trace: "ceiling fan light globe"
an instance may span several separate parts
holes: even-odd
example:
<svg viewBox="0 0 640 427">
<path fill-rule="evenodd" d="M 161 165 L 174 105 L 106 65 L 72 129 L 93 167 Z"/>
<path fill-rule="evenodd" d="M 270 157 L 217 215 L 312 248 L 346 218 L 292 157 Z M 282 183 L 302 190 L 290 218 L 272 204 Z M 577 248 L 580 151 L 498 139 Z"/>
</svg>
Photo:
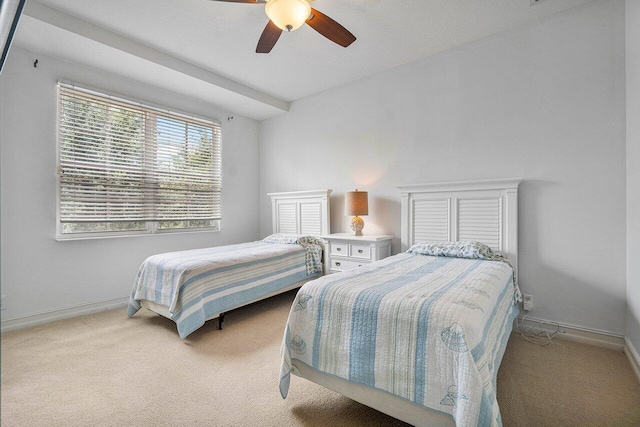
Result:
<svg viewBox="0 0 640 427">
<path fill-rule="evenodd" d="M 305 23 L 311 13 L 311 6 L 307 0 L 268 0 L 265 6 L 265 11 L 270 20 L 279 28 L 285 31 L 292 31 L 297 29 Z"/>
</svg>

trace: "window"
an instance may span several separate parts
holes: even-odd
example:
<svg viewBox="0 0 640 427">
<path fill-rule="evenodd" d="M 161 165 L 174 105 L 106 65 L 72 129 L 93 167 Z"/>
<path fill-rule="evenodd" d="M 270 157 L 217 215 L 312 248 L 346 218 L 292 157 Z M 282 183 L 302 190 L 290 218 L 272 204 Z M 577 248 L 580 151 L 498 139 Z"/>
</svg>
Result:
<svg viewBox="0 0 640 427">
<path fill-rule="evenodd" d="M 221 216 L 221 132 L 219 123 L 196 119 L 60 83 L 58 87 L 58 224 L 58 237 L 85 237 L 124 234 L 142 234 L 181 230 L 204 230 L 218 229 Z"/>
</svg>

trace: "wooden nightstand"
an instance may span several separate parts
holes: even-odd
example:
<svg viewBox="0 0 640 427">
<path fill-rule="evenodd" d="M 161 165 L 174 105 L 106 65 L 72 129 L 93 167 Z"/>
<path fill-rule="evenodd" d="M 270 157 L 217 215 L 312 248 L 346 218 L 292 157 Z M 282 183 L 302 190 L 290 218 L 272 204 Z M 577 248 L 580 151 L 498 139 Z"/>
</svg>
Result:
<svg viewBox="0 0 640 427">
<path fill-rule="evenodd" d="M 356 236 L 346 233 L 321 236 L 326 242 L 325 272 L 329 273 L 333 273 L 356 268 L 387 257 L 391 255 L 391 247 L 392 235 L 372 235 Z"/>
</svg>

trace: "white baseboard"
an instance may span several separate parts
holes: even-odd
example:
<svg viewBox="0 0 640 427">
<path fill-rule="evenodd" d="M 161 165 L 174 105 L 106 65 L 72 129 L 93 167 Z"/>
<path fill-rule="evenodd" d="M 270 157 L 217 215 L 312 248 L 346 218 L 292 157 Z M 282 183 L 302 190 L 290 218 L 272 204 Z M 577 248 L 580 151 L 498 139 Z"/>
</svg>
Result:
<svg viewBox="0 0 640 427">
<path fill-rule="evenodd" d="M 625 338 L 625 344 L 624 351 L 627 357 L 638 380 L 640 383 L 640 356 L 631 342 L 628 338 Z"/>
<path fill-rule="evenodd" d="M 128 304 L 129 297 L 118 298 L 77 305 L 58 309 L 41 312 L 32 314 L 9 319 L 3 319 L 0 323 L 0 331 L 3 332 L 51 322 L 58 320 L 69 318 L 92 313 L 123 307 Z"/>
<path fill-rule="evenodd" d="M 527 317 L 524 322 L 528 326 L 532 326 L 536 329 L 551 332 L 556 330 L 556 324 L 559 325 L 559 332 L 553 337 L 582 343 L 611 349 L 618 351 L 625 351 L 625 336 L 619 335 L 604 331 L 591 329 L 567 324 L 559 324 L 556 322 L 546 320 Z M 522 316 L 519 316 L 519 321 L 522 321 Z"/>
</svg>

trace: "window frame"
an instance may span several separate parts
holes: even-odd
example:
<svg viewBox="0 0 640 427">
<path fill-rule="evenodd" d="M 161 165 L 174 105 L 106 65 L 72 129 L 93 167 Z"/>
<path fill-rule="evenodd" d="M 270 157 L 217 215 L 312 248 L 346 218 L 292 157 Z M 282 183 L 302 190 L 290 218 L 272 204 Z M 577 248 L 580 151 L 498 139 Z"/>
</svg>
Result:
<svg viewBox="0 0 640 427">
<path fill-rule="evenodd" d="M 111 100 L 115 103 L 122 103 L 163 114 L 167 114 L 179 118 L 183 118 L 187 122 L 196 122 L 203 125 L 210 125 L 213 131 L 217 130 L 219 138 L 213 138 L 214 152 L 216 148 L 219 156 L 216 166 L 221 185 L 222 181 L 222 126 L 220 121 L 196 116 L 150 103 L 140 101 L 131 97 L 127 97 L 104 90 L 92 88 L 86 85 L 82 85 L 60 80 L 56 86 L 56 232 L 55 239 L 60 241 L 128 237 L 156 235 L 215 232 L 219 232 L 221 228 L 221 214 L 219 219 L 212 219 L 212 226 L 173 228 L 164 229 L 160 228 L 160 222 L 172 220 L 166 219 L 131 221 L 144 223 L 144 228 L 132 230 L 104 231 L 77 232 L 71 233 L 63 231 L 63 223 L 61 217 L 61 139 L 60 116 L 62 111 L 60 91 L 62 87 Z M 222 211 L 222 189 L 220 184 L 219 210 Z M 118 221 L 104 221 L 99 224 L 113 223 Z M 158 132 L 156 127 L 153 132 Z"/>
</svg>

